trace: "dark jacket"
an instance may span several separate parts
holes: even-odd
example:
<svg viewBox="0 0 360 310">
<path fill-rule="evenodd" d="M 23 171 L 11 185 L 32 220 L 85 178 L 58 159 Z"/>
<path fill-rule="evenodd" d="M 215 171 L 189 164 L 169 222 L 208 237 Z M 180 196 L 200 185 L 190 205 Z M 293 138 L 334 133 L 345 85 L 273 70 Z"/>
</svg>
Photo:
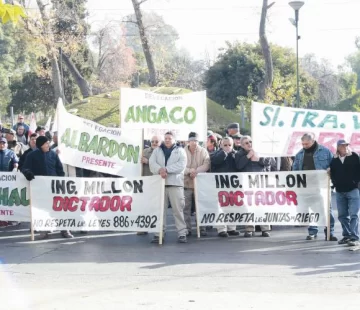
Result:
<svg viewBox="0 0 360 310">
<path fill-rule="evenodd" d="M 211 154 L 210 153 L 211 167 L 211 172 L 217 173 L 228 172 L 236 172 L 235 157 L 236 152 L 234 150 L 228 154 L 227 154 L 221 149 L 217 151 Z"/>
<path fill-rule="evenodd" d="M 21 172 L 22 171 L 26 158 L 30 152 L 34 151 L 32 150 L 34 149 L 30 148 L 24 152 L 23 155 L 20 156 L 19 160 L 19 164 L 18 168 Z"/>
<path fill-rule="evenodd" d="M 14 164 L 16 164 L 18 163 L 18 159 L 16 155 L 12 150 L 6 149 L 2 151 L 0 151 L 0 171 L 4 172 L 8 172 L 13 170 L 14 168 Z"/>
<path fill-rule="evenodd" d="M 348 192 L 354 189 L 358 188 L 358 184 L 360 180 L 360 161 L 359 156 L 354 152 L 350 152 L 345 158 L 344 163 L 342 163 L 339 157 L 335 156 L 332 160 L 330 164 L 330 173 L 332 182 L 335 187 L 337 192 Z"/>
<path fill-rule="evenodd" d="M 270 172 L 271 170 L 271 166 L 273 162 L 274 159 L 270 157 L 260 158 L 258 162 L 251 161 L 251 160 L 247 158 L 248 151 L 247 153 L 242 147 L 236 154 L 235 158 L 236 168 L 238 172 Z"/>
<path fill-rule="evenodd" d="M 38 149 L 36 149 L 28 154 L 25 161 L 22 171 L 25 174 L 27 170 L 31 171 L 35 176 L 63 176 L 65 175 L 62 164 L 58 156 L 55 152 L 51 151 L 45 153 Z"/>
</svg>

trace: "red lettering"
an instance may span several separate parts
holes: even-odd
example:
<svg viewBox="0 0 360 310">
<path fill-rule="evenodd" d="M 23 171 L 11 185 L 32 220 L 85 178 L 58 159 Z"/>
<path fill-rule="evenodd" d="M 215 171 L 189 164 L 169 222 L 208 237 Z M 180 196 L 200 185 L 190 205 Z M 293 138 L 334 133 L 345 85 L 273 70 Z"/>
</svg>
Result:
<svg viewBox="0 0 360 310">
<path fill-rule="evenodd" d="M 123 196 L 122 199 L 122 203 L 120 211 L 124 212 L 126 208 L 127 211 L 131 211 L 132 197 L 130 196 Z"/>
<path fill-rule="evenodd" d="M 350 143 L 352 151 L 357 152 L 355 153 L 360 153 L 360 133 L 353 133 L 351 137 Z"/>
<path fill-rule="evenodd" d="M 121 203 L 121 198 L 119 196 L 116 196 L 112 197 L 110 204 L 110 210 L 114 212 L 118 211 L 120 209 Z"/>
<path fill-rule="evenodd" d="M 77 203 L 79 203 L 79 198 L 75 197 L 71 197 L 69 200 L 68 205 L 68 209 L 70 212 L 74 212 L 76 211 L 78 207 Z M 73 204 L 76 203 L 75 205 Z"/>
<path fill-rule="evenodd" d="M 92 210 L 98 211 L 99 209 L 99 203 L 100 201 L 99 197 L 92 197 L 89 205 L 89 211 L 93 211 Z"/>
<path fill-rule="evenodd" d="M 255 205 L 257 206 L 261 204 L 264 205 L 266 205 L 265 196 L 263 192 L 259 191 L 258 190 L 255 194 Z"/>
<path fill-rule="evenodd" d="M 336 152 L 336 142 L 340 139 L 344 139 L 344 134 L 340 133 L 330 132 L 321 132 L 319 135 L 318 139 L 318 143 L 328 148 L 334 155 Z"/>
<path fill-rule="evenodd" d="M 100 210 L 101 212 L 105 212 L 109 210 L 110 206 L 110 197 L 106 196 L 103 196 L 101 199 L 100 206 Z"/>
<path fill-rule="evenodd" d="M 291 136 L 288 144 L 287 153 L 288 156 L 291 156 L 295 154 L 302 148 L 301 137 L 307 132 L 304 132 L 294 131 Z"/>
<path fill-rule="evenodd" d="M 274 205 L 275 203 L 275 194 L 273 192 L 267 191 L 265 193 L 266 204 L 269 205 Z"/>
<path fill-rule="evenodd" d="M 244 204 L 243 201 L 244 196 L 243 192 L 240 191 L 236 191 L 234 194 L 234 201 L 235 205 L 239 207 L 243 205 Z"/>
<path fill-rule="evenodd" d="M 218 194 L 218 202 L 220 206 L 221 207 L 225 207 L 229 206 L 229 197 L 228 193 L 224 191 L 220 191 Z"/>
<path fill-rule="evenodd" d="M 254 193 L 253 191 L 245 191 L 244 193 L 246 196 L 247 200 L 247 204 L 248 206 L 252 206 L 252 197 Z"/>
<path fill-rule="evenodd" d="M 54 197 L 53 198 L 53 210 L 56 211 L 62 211 L 64 202 L 64 199 L 62 197 L 56 196 Z"/>
<path fill-rule="evenodd" d="M 286 197 L 284 192 L 280 191 L 281 192 L 277 192 L 276 195 L 276 201 L 278 205 L 284 205 L 286 202 Z"/>
<path fill-rule="evenodd" d="M 83 212 L 86 211 L 86 207 L 87 203 L 90 199 L 89 197 L 81 197 L 80 200 L 82 202 L 80 210 Z"/>
<path fill-rule="evenodd" d="M 296 207 L 298 205 L 297 198 L 297 196 L 295 192 L 293 191 L 288 191 L 284 194 L 286 195 L 287 204 L 290 205 L 291 205 L 292 202 Z"/>
</svg>

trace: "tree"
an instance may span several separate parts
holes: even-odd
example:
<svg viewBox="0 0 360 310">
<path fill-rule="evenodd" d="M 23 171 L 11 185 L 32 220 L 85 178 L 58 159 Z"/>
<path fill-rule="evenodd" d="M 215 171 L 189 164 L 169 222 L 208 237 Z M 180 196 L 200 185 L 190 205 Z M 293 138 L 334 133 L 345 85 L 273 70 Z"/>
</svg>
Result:
<svg viewBox="0 0 360 310">
<path fill-rule="evenodd" d="M 264 80 L 265 72 L 264 73 L 265 63 L 261 48 L 259 44 L 238 43 L 231 44 L 227 42 L 227 48 L 223 53 L 219 55 L 218 59 L 214 64 L 205 74 L 205 86 L 208 92 L 209 97 L 229 109 L 234 109 L 239 103 L 239 97 L 244 98 L 257 99 L 258 89 L 260 82 Z M 266 96 L 269 102 L 283 104 L 285 100 L 288 102 L 292 102 L 296 94 L 296 67 L 295 69 L 296 58 L 295 54 L 290 49 L 281 47 L 276 45 L 271 45 L 274 71 L 274 81 L 272 87 L 267 91 Z M 308 74 L 301 72 L 301 78 L 302 106 L 306 106 L 315 99 L 316 87 L 314 81 Z"/>
<path fill-rule="evenodd" d="M 97 85 L 102 91 L 107 91 L 119 88 L 120 83 L 129 82 L 136 69 L 136 60 L 134 57 L 132 49 L 126 44 L 127 42 L 126 38 L 123 34 L 125 30 L 117 24 L 112 22 L 109 22 L 92 34 L 93 38 L 94 38 L 93 43 L 97 50 L 97 54 L 95 58 L 95 65 L 97 76 L 98 76 Z"/>
<path fill-rule="evenodd" d="M 147 65 L 149 73 L 149 85 L 152 86 L 157 86 L 156 72 L 154 63 L 148 38 L 146 34 L 145 27 L 143 21 L 142 13 L 140 9 L 140 5 L 143 3 L 147 1 L 148 0 L 132 0 L 132 3 L 134 8 L 136 19 L 136 23 L 138 27 L 139 32 L 143 50 Z"/>
<path fill-rule="evenodd" d="M 266 23 L 267 13 L 270 8 L 275 4 L 274 2 L 268 6 L 268 0 L 263 0 L 263 3 L 261 16 L 259 33 L 260 41 L 261 48 L 265 63 L 265 70 L 264 81 L 260 82 L 258 94 L 260 100 L 265 100 L 265 95 L 267 89 L 271 88 L 273 80 L 273 64 L 270 46 L 267 39 L 266 32 Z"/>
<path fill-rule="evenodd" d="M 1 0 L 0 0 L 0 14 L 1 22 L 4 24 L 11 22 L 16 24 L 20 19 L 22 17 L 26 17 L 25 11 L 24 10 L 22 6 L 18 5 L 8 4 L 3 4 L 5 3 Z"/>
</svg>

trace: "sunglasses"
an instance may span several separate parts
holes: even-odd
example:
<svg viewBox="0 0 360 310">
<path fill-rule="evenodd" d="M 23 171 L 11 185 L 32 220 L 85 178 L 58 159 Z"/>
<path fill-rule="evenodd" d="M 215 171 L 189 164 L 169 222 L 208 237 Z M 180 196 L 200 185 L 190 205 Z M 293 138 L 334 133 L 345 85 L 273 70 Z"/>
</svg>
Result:
<svg viewBox="0 0 360 310">
<path fill-rule="evenodd" d="M 157 140 L 152 140 L 151 143 L 159 143 L 159 141 Z"/>
<path fill-rule="evenodd" d="M 252 144 L 252 141 L 247 141 L 249 142 L 245 142 L 246 145 Z"/>
<path fill-rule="evenodd" d="M 224 147 L 229 147 L 227 146 L 231 147 L 233 145 L 229 144 L 223 144 Z"/>
</svg>

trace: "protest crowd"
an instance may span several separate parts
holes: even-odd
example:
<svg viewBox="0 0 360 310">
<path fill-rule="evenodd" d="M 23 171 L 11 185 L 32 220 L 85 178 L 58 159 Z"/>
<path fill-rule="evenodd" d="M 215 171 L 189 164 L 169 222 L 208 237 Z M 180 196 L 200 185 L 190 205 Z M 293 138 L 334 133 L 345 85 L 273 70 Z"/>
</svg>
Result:
<svg viewBox="0 0 360 310">
<path fill-rule="evenodd" d="M 223 136 L 208 130 L 206 144 L 202 145 L 197 132 L 189 132 L 187 141 L 177 141 L 174 133 L 170 131 L 163 136 L 154 135 L 150 141 L 144 141 L 144 148 L 141 160 L 143 176 L 160 175 L 165 181 L 165 207 L 162 238 L 165 238 L 166 220 L 166 210 L 171 207 L 179 243 L 185 243 L 192 234 L 192 217 L 196 211 L 195 204 L 194 181 L 199 173 L 225 173 L 324 170 L 329 173 L 336 195 L 338 218 L 342 228 L 342 238 L 338 241 L 335 235 L 334 228 L 335 218 L 330 211 L 330 241 L 336 241 L 340 244 L 355 246 L 359 244 L 359 231 L 358 227 L 360 202 L 358 184 L 360 180 L 360 162 L 359 155 L 351 150 L 349 142 L 342 139 L 337 141 L 337 151 L 334 155 L 330 150 L 316 141 L 313 134 L 304 134 L 301 139 L 303 148 L 293 157 L 259 157 L 257 150 L 252 148 L 252 137 L 241 134 L 239 124 L 233 123 L 228 125 Z M 20 114 L 17 122 L 12 129 L 5 129 L 0 125 L 1 134 L 0 145 L 0 172 L 19 171 L 30 181 L 39 176 L 106 177 L 120 177 L 91 170 L 63 165 L 59 159 L 58 140 L 57 132 L 51 132 L 44 127 L 38 127 L 35 132 L 31 132 L 29 126 L 24 123 L 24 117 Z M 204 236 L 216 229 L 218 237 L 223 238 L 241 235 L 236 225 L 218 226 L 212 227 L 200 227 L 200 235 Z M 243 237 L 248 238 L 254 237 L 257 230 L 262 237 L 270 237 L 272 227 L 268 225 L 246 225 Z M 319 226 L 309 226 L 306 240 L 315 240 L 318 236 Z M 63 238 L 73 238 L 72 232 L 62 229 L 61 234 Z M 160 234 L 156 233 L 150 242 L 159 243 Z M 1 221 L 0 226 L 16 225 L 18 223 Z M 49 238 L 49 232 L 42 232 L 40 239 Z M 148 233 L 143 231 L 137 235 L 145 235 Z M 326 237 L 327 227 L 324 231 Z"/>
</svg>

